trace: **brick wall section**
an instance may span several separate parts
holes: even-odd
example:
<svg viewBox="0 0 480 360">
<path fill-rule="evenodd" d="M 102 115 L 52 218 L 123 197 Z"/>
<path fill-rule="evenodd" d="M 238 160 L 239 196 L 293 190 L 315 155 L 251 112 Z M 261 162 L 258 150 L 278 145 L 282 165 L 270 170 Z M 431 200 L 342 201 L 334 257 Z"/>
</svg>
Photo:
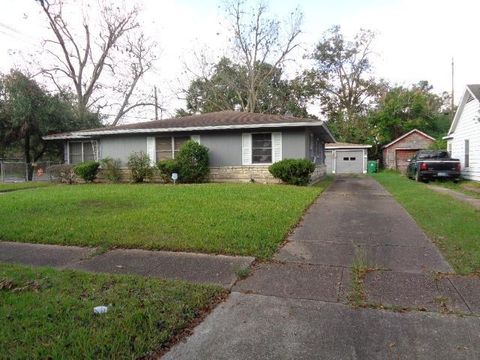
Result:
<svg viewBox="0 0 480 360">
<path fill-rule="evenodd" d="M 434 141 L 416 132 L 415 132 L 400 141 L 383 150 L 383 164 L 385 168 L 390 169 L 396 169 L 396 149 L 415 149 L 413 150 L 427 149 Z"/>
<path fill-rule="evenodd" d="M 259 165 L 257 166 L 236 166 L 214 167 L 210 167 L 210 182 L 229 182 L 236 183 L 253 181 L 255 182 L 269 184 L 280 183 L 281 181 L 273 177 L 268 170 L 268 166 Z M 312 183 L 318 181 L 324 177 L 326 173 L 326 169 L 325 165 L 318 165 L 312 175 Z M 122 175 L 121 182 L 130 182 L 129 170 L 125 168 L 121 170 Z M 106 182 L 105 177 L 100 169 L 97 179 L 98 182 Z M 155 175 L 151 182 L 156 182 L 161 183 L 162 181 L 158 175 Z"/>
</svg>

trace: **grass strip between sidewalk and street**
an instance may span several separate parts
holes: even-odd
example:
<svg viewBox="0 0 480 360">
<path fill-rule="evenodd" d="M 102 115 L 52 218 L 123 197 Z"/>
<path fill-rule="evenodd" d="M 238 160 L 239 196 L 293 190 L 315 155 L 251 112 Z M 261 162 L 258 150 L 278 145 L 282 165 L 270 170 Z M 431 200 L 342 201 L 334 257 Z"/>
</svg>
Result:
<svg viewBox="0 0 480 360">
<path fill-rule="evenodd" d="M 447 260 L 454 268 L 457 273 L 462 274 L 480 273 L 480 212 L 470 205 L 455 199 L 448 195 L 438 193 L 428 188 L 426 184 L 415 182 L 397 173 L 384 171 L 376 174 L 372 174 L 373 178 L 386 188 L 414 219 L 417 223 L 437 245 Z"/>
<path fill-rule="evenodd" d="M 224 290 L 216 286 L 192 284 L 180 281 L 170 281 L 143 277 L 119 275 L 94 274 L 68 270 L 61 271 L 48 268 L 34 268 L 0 263 L 0 358 L 11 359 L 129 359 L 141 357 L 157 351 L 185 329 L 197 318 L 203 315 L 224 296 Z M 108 311 L 103 314 L 94 315 L 93 308 L 100 305 L 108 306 Z"/>
</svg>

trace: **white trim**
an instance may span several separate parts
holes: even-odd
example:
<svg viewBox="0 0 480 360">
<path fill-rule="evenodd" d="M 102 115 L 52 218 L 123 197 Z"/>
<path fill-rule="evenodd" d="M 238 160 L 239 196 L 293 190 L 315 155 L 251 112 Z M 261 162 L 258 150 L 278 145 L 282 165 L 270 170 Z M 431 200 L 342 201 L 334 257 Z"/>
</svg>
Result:
<svg viewBox="0 0 480 360">
<path fill-rule="evenodd" d="M 251 133 L 242 133 L 242 165 L 252 165 L 252 138 Z"/>
<path fill-rule="evenodd" d="M 199 144 L 201 143 L 200 136 L 201 135 L 192 135 L 190 136 L 191 140 L 192 140 L 198 143 Z"/>
<path fill-rule="evenodd" d="M 156 161 L 156 141 L 155 137 L 151 136 L 148 136 L 146 139 L 146 148 L 147 148 L 146 152 L 150 159 L 150 163 L 153 167 L 155 165 Z"/>
<path fill-rule="evenodd" d="M 64 161 L 66 164 L 70 164 L 69 151 L 69 145 L 70 141 L 66 141 L 66 147 L 64 143 L 64 145 L 66 149 L 64 155 L 65 158 Z"/>
<path fill-rule="evenodd" d="M 332 144 L 334 145 L 325 145 L 325 149 L 327 150 L 346 149 L 367 149 L 372 147 L 372 145 L 351 145 L 353 146 L 337 145 L 339 146 Z"/>
<path fill-rule="evenodd" d="M 274 132 L 271 134 L 272 148 L 272 163 L 274 163 L 282 160 L 283 155 L 282 150 L 282 132 Z"/>
<path fill-rule="evenodd" d="M 334 139 L 330 132 L 323 121 L 316 121 L 314 122 L 281 123 L 250 124 L 234 125 L 208 126 L 196 127 L 157 128 L 131 129 L 108 130 L 86 131 L 79 131 L 69 134 L 60 136 L 50 135 L 43 137 L 44 140 L 68 139 L 73 138 L 77 138 L 80 136 L 92 136 L 107 135 L 122 134 L 145 133 L 153 133 L 186 132 L 192 131 L 215 130 L 247 129 L 279 128 L 288 127 L 322 126 L 330 137 Z"/>
<path fill-rule="evenodd" d="M 435 141 L 435 138 L 434 138 L 423 132 L 417 129 L 414 129 L 399 137 L 388 144 L 382 147 L 382 148 L 386 148 L 394 144 L 408 136 L 415 132 L 416 132 L 430 139 L 431 140 Z"/>
<path fill-rule="evenodd" d="M 363 174 L 366 174 L 368 169 L 367 170 L 368 158 L 368 153 L 366 149 L 363 149 Z"/>
<path fill-rule="evenodd" d="M 451 136 L 454 132 L 457 126 L 460 117 L 467 102 L 468 95 L 467 97 L 466 95 L 467 93 L 471 95 L 478 102 L 480 102 L 480 98 L 479 100 L 474 93 L 470 90 L 469 86 L 468 84 L 465 88 L 463 95 L 461 99 L 453 120 L 446 136 L 442 138 L 445 139 L 451 138 Z"/>
</svg>

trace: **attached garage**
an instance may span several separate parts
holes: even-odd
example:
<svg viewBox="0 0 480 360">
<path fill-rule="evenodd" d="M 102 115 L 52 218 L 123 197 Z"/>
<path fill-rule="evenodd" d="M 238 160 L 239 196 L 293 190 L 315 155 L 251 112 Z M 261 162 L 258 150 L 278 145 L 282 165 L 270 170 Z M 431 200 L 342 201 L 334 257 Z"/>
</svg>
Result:
<svg viewBox="0 0 480 360">
<path fill-rule="evenodd" d="M 368 148 L 371 148 L 371 145 L 367 145 L 344 143 L 331 143 L 325 145 L 325 160 L 327 173 L 332 174 L 365 174 L 367 171 Z"/>
</svg>

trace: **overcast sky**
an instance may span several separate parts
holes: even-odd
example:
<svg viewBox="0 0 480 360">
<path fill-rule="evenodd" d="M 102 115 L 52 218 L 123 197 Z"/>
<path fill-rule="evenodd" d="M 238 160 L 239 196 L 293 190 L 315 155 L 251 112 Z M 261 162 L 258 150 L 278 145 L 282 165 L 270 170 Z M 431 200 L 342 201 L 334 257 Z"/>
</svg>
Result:
<svg viewBox="0 0 480 360">
<path fill-rule="evenodd" d="M 465 85 L 471 83 L 480 83 L 480 46 L 478 24 L 480 9 L 480 0 L 458 0 L 454 1 L 440 0 L 300 0 L 296 1 L 270 1 L 270 12 L 280 18 L 286 17 L 297 4 L 304 14 L 302 42 L 305 49 L 310 50 L 325 30 L 336 24 L 340 24 L 346 34 L 353 34 L 360 28 L 372 29 L 378 34 L 373 47 L 376 54 L 374 58 L 375 74 L 393 83 L 408 85 L 426 79 L 433 85 L 436 92 L 451 91 L 451 58 L 455 57 L 455 89 L 457 102 Z M 221 0 L 135 0 L 143 7 L 142 22 L 146 33 L 160 44 L 161 52 L 156 71 L 148 78 L 146 86 L 157 85 L 163 96 L 168 115 L 174 115 L 174 109 L 183 105 L 176 95 L 181 87 L 188 85 L 188 78 L 184 73 L 184 63 L 195 63 L 191 54 L 207 47 L 212 57 L 228 53 L 228 34 L 222 25 L 223 15 Z M 33 0 L 3 1 L 0 16 L 0 71 L 4 72 L 17 65 L 22 65 L 22 55 L 41 48 L 41 40 L 46 34 L 46 20 Z M 290 68 L 291 72 L 301 69 L 291 63 Z M 126 121 L 141 121 L 134 117 Z M 296 56 L 301 64 L 301 53 Z"/>
</svg>

